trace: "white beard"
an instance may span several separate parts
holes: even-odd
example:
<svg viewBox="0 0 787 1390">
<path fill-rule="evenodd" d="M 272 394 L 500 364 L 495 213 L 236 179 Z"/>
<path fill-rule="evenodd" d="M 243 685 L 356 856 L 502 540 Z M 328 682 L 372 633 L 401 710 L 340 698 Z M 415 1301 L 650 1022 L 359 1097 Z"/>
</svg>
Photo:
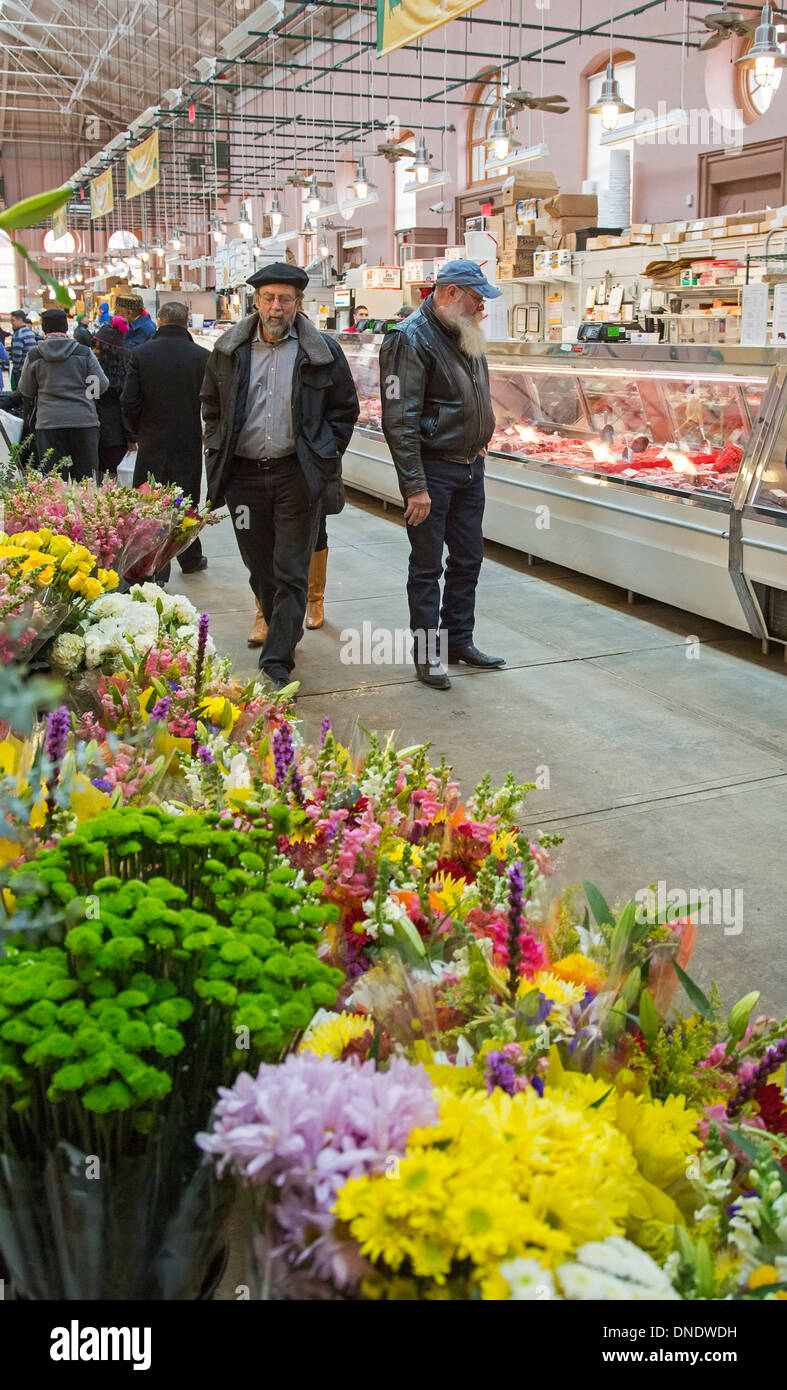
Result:
<svg viewBox="0 0 787 1390">
<path fill-rule="evenodd" d="M 479 321 L 475 316 L 470 316 L 452 306 L 446 305 L 437 311 L 446 325 L 458 338 L 461 351 L 470 358 L 478 359 L 486 355 L 487 342 Z"/>
</svg>

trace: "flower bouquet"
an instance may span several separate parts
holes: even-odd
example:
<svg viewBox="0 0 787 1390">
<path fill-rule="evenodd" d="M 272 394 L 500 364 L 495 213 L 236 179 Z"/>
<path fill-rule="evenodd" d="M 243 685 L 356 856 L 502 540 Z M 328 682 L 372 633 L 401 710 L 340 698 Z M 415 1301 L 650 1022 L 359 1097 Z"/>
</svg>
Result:
<svg viewBox="0 0 787 1390">
<path fill-rule="evenodd" d="M 7 915 L 0 980 L 0 1249 L 19 1292 L 28 1297 L 81 1299 L 192 1298 L 198 1295 L 212 1254 L 223 1239 L 229 1201 L 194 1146 L 193 1135 L 208 1119 L 212 1094 L 252 1059 L 275 1063 L 316 1011 L 334 1000 L 341 975 L 318 959 L 315 946 L 328 912 L 276 852 L 268 822 L 241 831 L 220 816 L 174 815 L 148 809 L 104 812 L 23 867 L 0 873 Z"/>
<path fill-rule="evenodd" d="M 158 499 L 156 508 L 141 518 L 120 552 L 116 562 L 119 574 L 129 583 L 139 582 L 151 579 L 194 541 L 208 522 L 221 519 L 210 517 L 210 502 L 206 503 L 203 509 L 182 494 L 181 489 L 175 489 L 169 504 L 163 507 Z M 151 479 L 136 491 L 142 498 L 155 496 L 155 485 Z"/>
<path fill-rule="evenodd" d="M 117 585 L 117 573 L 97 566 L 94 555 L 85 547 L 75 543 L 67 536 L 43 528 L 37 531 L 20 532 L 12 537 L 0 533 L 0 653 L 5 661 L 13 658 L 28 660 L 65 626 L 76 626 L 86 613 L 91 602 Z"/>
</svg>

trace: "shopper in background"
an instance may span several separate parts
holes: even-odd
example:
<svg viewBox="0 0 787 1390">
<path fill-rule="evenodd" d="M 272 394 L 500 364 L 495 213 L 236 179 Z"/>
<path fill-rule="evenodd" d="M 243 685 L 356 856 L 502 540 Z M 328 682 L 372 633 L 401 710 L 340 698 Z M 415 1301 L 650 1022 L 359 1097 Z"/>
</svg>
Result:
<svg viewBox="0 0 787 1390">
<path fill-rule="evenodd" d="M 11 369 L 10 385 L 12 390 L 17 390 L 26 357 L 37 341 L 28 317 L 24 310 L 20 309 L 12 312 L 10 317 L 11 321 L 12 335 L 10 355 Z"/>
<path fill-rule="evenodd" d="M 4 390 L 4 371 L 10 369 L 10 361 L 5 344 L 8 335 L 5 329 L 0 328 L 0 390 Z"/>
<path fill-rule="evenodd" d="M 157 331 L 155 322 L 145 308 L 143 301 L 140 296 L 118 295 L 115 301 L 115 314 L 123 317 L 129 323 L 129 331 L 126 338 L 125 345 L 127 350 L 134 350 L 153 338 Z"/>
<path fill-rule="evenodd" d="M 405 304 L 401 306 L 399 310 L 396 312 L 395 317 L 397 320 L 402 321 L 413 313 L 414 309 L 410 306 Z"/>
<path fill-rule="evenodd" d="M 486 655 L 473 644 L 476 587 L 483 558 L 484 455 L 495 425 L 490 395 L 484 336 L 480 326 L 485 300 L 502 292 L 488 283 L 478 263 L 463 259 L 450 262 L 438 273 L 433 294 L 384 338 L 380 353 L 382 426 L 397 471 L 411 548 L 407 589 L 417 677 L 432 688 L 450 689 L 450 679 L 438 656 L 438 632 L 447 640 L 448 660 L 485 668 L 504 665 L 504 658 Z M 444 545 L 449 549 L 441 607 L 440 593 Z"/>
<path fill-rule="evenodd" d="M 287 684 L 294 664 L 296 646 L 302 635 L 309 588 L 309 572 L 318 538 L 322 505 L 331 512 L 340 510 L 341 462 L 359 412 L 358 398 L 347 361 L 337 342 L 316 330 L 300 309 L 308 278 L 305 271 L 285 263 L 274 263 L 254 273 L 247 282 L 255 288 L 255 311 L 223 334 L 210 355 L 202 391 L 209 496 L 214 504 L 228 503 L 259 611 L 268 627 L 258 663 L 277 690 Z"/>
<path fill-rule="evenodd" d="M 78 313 L 76 316 L 75 326 L 73 334 L 75 341 L 79 342 L 89 347 L 93 348 L 96 340 L 89 328 L 86 313 Z"/>
<path fill-rule="evenodd" d="M 109 310 L 109 303 L 103 300 L 99 305 L 99 314 L 96 322 L 98 327 L 111 321 L 111 316 Z"/>
<path fill-rule="evenodd" d="M 63 309 L 49 309 L 42 312 L 41 321 L 44 338 L 27 352 L 19 382 L 19 393 L 35 406 L 35 440 L 39 459 L 43 462 L 48 451 L 52 451 L 51 466 L 56 468 L 64 458 L 69 458 L 71 479 L 97 478 L 99 425 L 95 401 L 108 388 L 108 382 L 92 350 L 68 336 L 68 317 Z"/>
<path fill-rule="evenodd" d="M 96 357 L 109 382 L 108 388 L 99 398 L 96 404 L 100 428 L 99 443 L 99 472 L 100 480 L 107 472 L 116 477 L 118 468 L 128 449 L 129 435 L 123 420 L 121 398 L 128 371 L 129 355 L 125 348 L 125 341 L 128 331 L 128 323 L 117 315 L 111 322 L 100 327 L 94 341 Z"/>
<path fill-rule="evenodd" d="M 129 436 L 139 446 L 132 485 L 139 488 L 151 474 L 158 482 L 176 484 L 196 503 L 200 498 L 202 475 L 202 448 L 200 406 L 200 390 L 209 352 L 194 342 L 188 330 L 189 306 L 176 301 L 162 305 L 155 337 L 129 354 L 128 370 L 121 398 L 124 422 Z M 198 538 L 177 557 L 181 569 L 186 575 L 208 567 Z M 170 570 L 167 565 L 160 582 L 167 582 Z"/>
</svg>

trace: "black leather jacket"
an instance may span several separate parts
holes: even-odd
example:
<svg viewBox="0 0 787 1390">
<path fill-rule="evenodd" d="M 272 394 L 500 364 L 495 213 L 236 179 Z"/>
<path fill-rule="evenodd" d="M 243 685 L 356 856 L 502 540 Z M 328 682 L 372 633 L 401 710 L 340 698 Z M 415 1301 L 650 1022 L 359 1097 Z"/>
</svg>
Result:
<svg viewBox="0 0 787 1390">
<path fill-rule="evenodd" d="M 496 425 L 490 399 L 488 370 L 486 358 L 471 359 L 461 352 L 456 336 L 444 327 L 435 310 L 431 295 L 416 312 L 387 334 L 380 349 L 380 384 L 383 430 L 394 461 L 403 498 L 427 489 L 423 464 L 428 463 L 468 463 L 487 447 Z"/>
</svg>

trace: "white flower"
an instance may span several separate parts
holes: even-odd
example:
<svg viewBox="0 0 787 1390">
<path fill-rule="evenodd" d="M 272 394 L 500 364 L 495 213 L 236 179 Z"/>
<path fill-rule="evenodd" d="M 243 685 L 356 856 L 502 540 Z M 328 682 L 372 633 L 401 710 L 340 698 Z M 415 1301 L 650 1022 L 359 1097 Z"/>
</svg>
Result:
<svg viewBox="0 0 787 1390">
<path fill-rule="evenodd" d="M 91 629 L 86 633 L 84 641 L 85 647 L 85 663 L 88 668 L 95 668 L 101 663 L 102 657 L 102 650 L 99 636 L 96 629 Z"/>
<path fill-rule="evenodd" d="M 81 635 L 74 633 L 62 633 L 55 638 L 51 651 L 51 664 L 68 675 L 79 668 L 85 656 L 85 642 Z"/>
<path fill-rule="evenodd" d="M 169 621 L 173 615 L 175 606 L 175 597 L 170 595 L 163 589 L 151 582 L 147 582 L 141 585 L 132 586 L 130 593 L 134 602 L 133 595 L 137 593 L 143 596 L 147 604 L 155 610 L 157 601 L 161 600 L 162 610 L 162 617 L 165 622 Z"/>
<path fill-rule="evenodd" d="M 171 595 L 172 614 L 179 623 L 197 627 L 199 619 L 199 613 L 195 606 L 182 594 Z"/>
<path fill-rule="evenodd" d="M 196 648 L 198 641 L 198 634 L 197 629 L 186 625 L 183 625 L 177 628 L 177 637 L 185 644 Z M 216 650 L 213 640 L 208 633 L 205 650 L 208 656 L 214 655 Z"/>
<path fill-rule="evenodd" d="M 548 1269 L 543 1268 L 537 1260 L 532 1258 L 519 1258 L 503 1263 L 500 1267 L 500 1273 L 509 1285 L 510 1292 L 509 1297 L 511 1301 L 545 1300 L 558 1298 L 552 1274 Z"/>
<path fill-rule="evenodd" d="M 229 769 L 224 778 L 225 790 L 229 791 L 250 788 L 252 781 L 251 774 L 246 755 L 241 752 L 234 755 L 231 759 Z"/>
<path fill-rule="evenodd" d="M 645 1301 L 670 1301 L 679 1299 L 666 1274 L 651 1257 L 631 1242 L 619 1236 L 611 1236 L 600 1242 L 589 1242 L 577 1249 L 575 1261 L 562 1264 L 557 1267 L 556 1274 L 565 1297 L 570 1300 Z"/>
</svg>

